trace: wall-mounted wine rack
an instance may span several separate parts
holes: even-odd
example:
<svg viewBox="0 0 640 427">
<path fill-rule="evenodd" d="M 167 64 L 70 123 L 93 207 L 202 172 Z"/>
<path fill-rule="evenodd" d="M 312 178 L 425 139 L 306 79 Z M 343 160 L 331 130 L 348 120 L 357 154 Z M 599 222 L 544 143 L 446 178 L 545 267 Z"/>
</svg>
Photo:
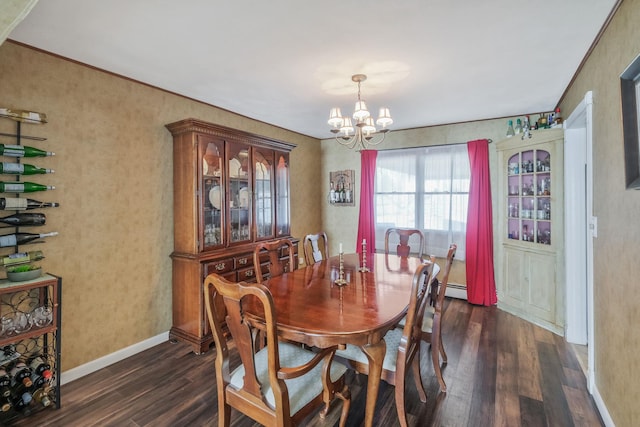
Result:
<svg viewBox="0 0 640 427">
<path fill-rule="evenodd" d="M 19 362 L 25 362 L 29 366 L 31 361 L 38 357 L 49 366 L 48 373 L 40 375 L 32 371 L 29 378 L 32 385 L 28 386 L 15 378 L 11 378 L 11 383 L 7 389 L 0 386 L 0 425 L 9 424 L 13 421 L 39 411 L 60 407 L 61 305 L 61 278 L 50 274 L 43 274 L 41 269 L 29 275 L 30 271 L 14 273 L 11 279 L 0 279 L 0 372 L 4 369 L 10 376 Z M 14 112 L 0 108 L 0 116 L 14 120 L 16 124 L 16 134 L 0 132 L 0 137 L 10 142 L 0 141 L 4 145 L 22 147 L 22 140 L 37 141 L 45 141 L 46 138 L 22 135 L 22 123 L 46 123 L 46 115 L 39 113 Z M 12 249 L 15 253 L 2 256 L 0 266 L 33 265 L 35 254 L 41 254 L 35 258 L 42 258 L 42 251 L 20 252 L 20 244 L 0 249 Z M 16 236 L 22 232 L 21 227 L 39 226 L 45 222 L 43 215 L 32 216 L 37 222 L 30 220 L 25 224 L 8 225 Z M 0 181 L 10 182 L 4 166 L 13 167 L 9 159 L 14 158 L 15 164 L 19 165 L 21 157 L 6 153 L 1 155 L 3 163 L 3 177 Z M 20 199 L 20 194 L 2 193 L 0 197 L 10 201 L 3 210 L 7 212 L 16 208 L 16 199 Z M 21 174 L 12 172 L 16 182 L 21 182 Z M 26 273 L 27 277 L 22 280 L 21 273 Z M 32 243 L 41 243 L 40 239 Z"/>
</svg>

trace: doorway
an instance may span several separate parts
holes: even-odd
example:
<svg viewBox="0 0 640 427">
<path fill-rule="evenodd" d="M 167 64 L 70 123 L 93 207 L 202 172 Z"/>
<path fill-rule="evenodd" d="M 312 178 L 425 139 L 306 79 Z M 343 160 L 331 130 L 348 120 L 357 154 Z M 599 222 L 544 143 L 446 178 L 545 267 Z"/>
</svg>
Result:
<svg viewBox="0 0 640 427">
<path fill-rule="evenodd" d="M 564 122 L 565 133 L 564 163 L 565 181 L 565 275 L 566 291 L 565 295 L 566 307 L 565 337 L 567 342 L 586 347 L 586 375 L 589 389 L 592 393 L 594 382 L 594 358 L 593 285 L 593 238 L 597 237 L 596 218 L 592 216 L 593 212 L 592 133 L 592 109 L 593 101 L 592 92 L 588 91 L 581 102 Z"/>
</svg>

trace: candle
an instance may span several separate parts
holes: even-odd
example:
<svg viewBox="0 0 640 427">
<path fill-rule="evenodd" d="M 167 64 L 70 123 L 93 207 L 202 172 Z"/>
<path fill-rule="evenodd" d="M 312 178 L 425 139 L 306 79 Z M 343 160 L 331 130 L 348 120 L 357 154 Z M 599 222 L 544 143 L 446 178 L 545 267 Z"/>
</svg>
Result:
<svg viewBox="0 0 640 427">
<path fill-rule="evenodd" d="M 339 243 L 339 253 L 343 253 L 343 248 L 342 243 Z"/>
</svg>

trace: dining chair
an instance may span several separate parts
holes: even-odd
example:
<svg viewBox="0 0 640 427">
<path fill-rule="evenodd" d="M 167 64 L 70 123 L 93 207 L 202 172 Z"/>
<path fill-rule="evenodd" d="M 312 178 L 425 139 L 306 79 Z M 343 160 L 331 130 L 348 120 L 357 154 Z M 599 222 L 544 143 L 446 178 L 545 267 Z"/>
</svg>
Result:
<svg viewBox="0 0 640 427">
<path fill-rule="evenodd" d="M 417 229 L 401 228 L 394 227 L 386 230 L 385 235 L 385 253 L 390 254 L 390 241 L 400 241 L 396 247 L 396 254 L 399 256 L 406 257 L 413 254 L 418 257 L 422 257 L 424 244 L 424 235 L 422 231 Z"/>
<path fill-rule="evenodd" d="M 413 276 L 411 293 L 404 328 L 392 328 L 385 335 L 386 351 L 383 363 L 381 379 L 390 384 L 395 386 L 395 398 L 397 413 L 401 426 L 405 427 L 408 425 L 406 416 L 405 403 L 405 385 L 409 367 L 412 368 L 414 380 L 421 402 L 426 402 L 426 396 L 420 372 L 420 354 L 421 330 L 416 326 L 422 324 L 422 320 L 426 306 L 427 296 L 427 285 L 430 281 L 432 263 L 425 263 L 418 266 Z M 358 346 L 347 344 L 345 350 L 336 350 L 336 356 L 339 360 L 343 360 L 357 372 L 368 375 L 369 371 L 368 358 Z"/>
<path fill-rule="evenodd" d="M 421 339 L 427 343 L 431 343 L 431 351 L 434 370 L 442 392 L 447 392 L 446 384 L 443 378 L 439 361 L 441 355 L 442 356 L 443 364 L 447 364 L 447 356 L 443 345 L 441 332 L 442 330 L 442 319 L 444 312 L 444 300 L 450 271 L 457 248 L 457 244 L 451 244 L 448 251 L 442 279 L 439 284 L 436 282 L 437 290 L 437 294 L 434 306 L 428 306 L 425 310 L 422 325 L 422 330 Z"/>
<path fill-rule="evenodd" d="M 263 283 L 265 279 L 262 271 L 261 258 L 265 250 L 268 255 L 268 271 L 269 277 L 281 276 L 285 271 L 292 271 L 296 269 L 294 246 L 290 239 L 284 239 L 271 241 L 259 242 L 254 249 L 253 258 L 256 277 L 258 283 Z M 288 260 L 283 262 L 282 258 L 282 250 L 284 246 Z"/>
<path fill-rule="evenodd" d="M 303 241 L 303 249 L 306 265 L 310 265 L 323 260 L 329 258 L 328 238 L 325 232 L 321 231 L 317 233 L 306 235 Z"/>
<path fill-rule="evenodd" d="M 218 427 L 229 427 L 232 407 L 259 423 L 268 426 L 286 426 L 297 425 L 324 402 L 324 407 L 320 412 L 320 418 L 325 417 L 332 402 L 336 396 L 343 401 L 340 422 L 341 427 L 345 425 L 350 405 L 350 392 L 343 379 L 347 369 L 343 364 L 333 360 L 336 346 L 313 352 L 290 343 L 278 341 L 277 318 L 272 295 L 267 287 L 259 283 L 231 282 L 214 273 L 205 277 L 204 290 L 206 313 L 211 326 L 216 349 L 215 367 L 218 405 Z M 267 346 L 259 350 L 254 346 L 254 336 L 259 325 L 266 333 Z M 224 333 L 218 310 L 217 300 L 222 300 L 226 311 L 226 324 L 231 336 Z M 263 313 L 263 319 L 257 320 L 246 312 L 244 304 L 251 304 Z M 231 371 L 230 350 L 234 346 L 240 357 L 240 365 Z"/>
</svg>

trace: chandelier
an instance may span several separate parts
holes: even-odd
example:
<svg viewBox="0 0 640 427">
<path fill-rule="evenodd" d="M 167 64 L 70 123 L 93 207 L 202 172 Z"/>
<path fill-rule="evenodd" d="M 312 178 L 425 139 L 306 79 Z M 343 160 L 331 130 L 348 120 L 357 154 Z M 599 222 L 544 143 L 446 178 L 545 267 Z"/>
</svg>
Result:
<svg viewBox="0 0 640 427">
<path fill-rule="evenodd" d="M 337 142 L 351 149 L 355 147 L 362 149 L 380 144 L 384 140 L 386 135 L 389 130 L 387 127 L 393 123 L 389 109 L 384 107 L 379 109 L 379 116 L 375 124 L 373 119 L 366 106 L 365 101 L 361 99 L 361 83 L 365 81 L 367 76 L 363 74 L 356 74 L 352 76 L 352 81 L 358 83 L 358 93 L 353 116 L 355 127 L 350 117 L 343 117 L 340 108 L 331 108 L 328 124 L 332 126 L 331 132 L 335 134 L 335 138 Z M 376 125 L 381 126 L 380 130 L 376 130 Z"/>
</svg>

